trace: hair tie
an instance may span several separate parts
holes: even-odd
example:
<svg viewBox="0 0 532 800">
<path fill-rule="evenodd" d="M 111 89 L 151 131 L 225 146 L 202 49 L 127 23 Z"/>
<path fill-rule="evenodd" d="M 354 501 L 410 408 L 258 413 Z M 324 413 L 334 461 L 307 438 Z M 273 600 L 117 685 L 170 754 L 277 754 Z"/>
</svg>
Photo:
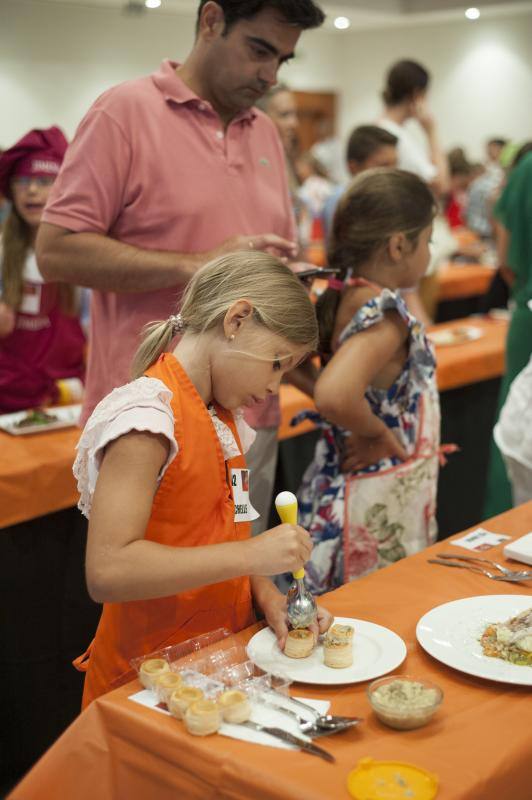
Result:
<svg viewBox="0 0 532 800">
<path fill-rule="evenodd" d="M 172 327 L 172 336 L 176 336 L 178 334 L 182 332 L 185 326 L 181 313 L 175 315 L 171 315 L 168 319 L 168 323 L 170 323 Z"/>
<path fill-rule="evenodd" d="M 329 277 L 327 285 L 332 290 L 340 292 L 344 289 L 345 285 L 343 281 L 335 277 Z"/>
</svg>

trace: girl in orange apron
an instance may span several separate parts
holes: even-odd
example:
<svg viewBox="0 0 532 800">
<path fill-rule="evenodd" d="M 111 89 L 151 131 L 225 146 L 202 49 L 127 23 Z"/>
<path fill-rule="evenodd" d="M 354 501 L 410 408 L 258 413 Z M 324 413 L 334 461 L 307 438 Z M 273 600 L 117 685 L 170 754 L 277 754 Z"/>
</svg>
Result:
<svg viewBox="0 0 532 800">
<path fill-rule="evenodd" d="M 75 379 L 80 388 L 83 375 L 85 338 L 77 316 L 72 288 L 44 281 L 39 272 L 34 253 L 34 243 L 40 219 L 51 187 L 57 175 L 68 143 L 60 129 L 54 127 L 44 130 L 32 130 L 0 156 L 0 193 L 10 198 L 12 207 L 3 225 L 0 249 L 1 278 L 0 283 L 0 414 L 54 402 L 60 397 L 59 380 Z"/>
<path fill-rule="evenodd" d="M 286 635 L 285 598 L 267 576 L 301 567 L 312 551 L 308 533 L 298 526 L 282 525 L 251 539 L 249 522 L 257 516 L 249 501 L 249 480 L 244 455 L 254 437 L 240 410 L 278 391 L 282 376 L 316 347 L 317 329 L 314 310 L 299 280 L 276 257 L 255 252 L 233 254 L 213 261 L 198 272 L 187 287 L 179 314 L 149 327 L 135 360 L 132 382 L 113 391 L 97 405 L 81 436 L 74 468 L 80 494 L 80 508 L 89 518 L 86 572 L 90 595 L 105 605 L 93 644 L 75 665 L 87 670 L 83 704 L 132 678 L 130 659 L 222 626 L 238 631 L 254 622 L 254 604 L 275 631 L 282 645 Z M 317 621 L 323 631 L 330 625 L 330 615 L 322 610 Z M 167 353 L 176 334 L 183 334 L 172 351 Z"/>
<path fill-rule="evenodd" d="M 433 352 L 420 323 L 410 315 L 398 291 L 416 285 L 429 264 L 429 243 L 435 206 L 433 196 L 426 184 L 413 174 L 397 170 L 377 169 L 368 171 L 357 178 L 340 201 L 334 220 L 328 263 L 341 271 L 318 302 L 321 353 L 325 366 L 315 386 L 315 402 L 321 416 L 316 419 L 323 431 L 312 462 L 305 474 L 299 495 L 301 524 L 310 531 L 314 546 L 306 577 L 314 593 L 321 593 L 422 549 L 436 539 L 435 513 L 439 449 L 439 406 Z"/>
</svg>

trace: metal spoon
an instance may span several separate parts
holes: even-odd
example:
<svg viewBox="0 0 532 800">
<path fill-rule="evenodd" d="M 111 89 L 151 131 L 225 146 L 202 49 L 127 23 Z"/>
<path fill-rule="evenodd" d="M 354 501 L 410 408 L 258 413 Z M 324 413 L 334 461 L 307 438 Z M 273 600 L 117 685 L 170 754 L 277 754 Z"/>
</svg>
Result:
<svg viewBox="0 0 532 800">
<path fill-rule="evenodd" d="M 287 618 L 293 628 L 307 628 L 317 620 L 317 608 L 314 598 L 306 588 L 304 582 L 305 572 L 303 568 L 293 573 L 294 582 L 287 593 Z M 282 522 L 297 525 L 298 508 L 297 499 L 293 493 L 285 491 L 278 494 L 275 500 L 276 509 Z"/>
</svg>

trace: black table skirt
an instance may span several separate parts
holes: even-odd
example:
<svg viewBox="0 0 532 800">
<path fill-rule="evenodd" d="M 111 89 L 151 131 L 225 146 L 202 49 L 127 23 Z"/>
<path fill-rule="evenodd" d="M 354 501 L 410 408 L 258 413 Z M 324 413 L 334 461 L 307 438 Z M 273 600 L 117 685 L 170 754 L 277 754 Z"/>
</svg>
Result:
<svg viewBox="0 0 532 800">
<path fill-rule="evenodd" d="M 95 632 L 100 613 L 100 606 L 92 602 L 87 593 L 84 574 L 84 560 L 86 540 L 86 521 L 77 509 L 72 508 L 0 530 L 0 618 L 1 622 L 0 653 L 1 718 L 2 726 L 0 761 L 0 787 L 5 787 L 16 781 L 55 740 L 77 715 L 80 709 L 83 675 L 74 669 L 71 662 L 86 649 Z"/>
</svg>

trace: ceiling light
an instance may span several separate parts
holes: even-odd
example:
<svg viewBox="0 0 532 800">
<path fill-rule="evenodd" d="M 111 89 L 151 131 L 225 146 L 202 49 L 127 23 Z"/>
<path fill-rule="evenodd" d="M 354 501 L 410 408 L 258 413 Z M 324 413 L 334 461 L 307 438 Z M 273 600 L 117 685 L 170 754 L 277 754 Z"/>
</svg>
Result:
<svg viewBox="0 0 532 800">
<path fill-rule="evenodd" d="M 351 23 L 348 17 L 342 16 L 337 16 L 334 21 L 334 25 L 337 29 L 342 30 L 349 29 Z"/>
<path fill-rule="evenodd" d="M 150 9 L 154 9 L 157 8 L 161 6 L 161 0 L 144 0 L 144 3 L 146 7 Z"/>
<path fill-rule="evenodd" d="M 480 12 L 478 8 L 474 7 L 470 7 L 465 11 L 465 15 L 467 19 L 471 20 L 475 20 L 479 18 L 480 16 Z"/>
</svg>

